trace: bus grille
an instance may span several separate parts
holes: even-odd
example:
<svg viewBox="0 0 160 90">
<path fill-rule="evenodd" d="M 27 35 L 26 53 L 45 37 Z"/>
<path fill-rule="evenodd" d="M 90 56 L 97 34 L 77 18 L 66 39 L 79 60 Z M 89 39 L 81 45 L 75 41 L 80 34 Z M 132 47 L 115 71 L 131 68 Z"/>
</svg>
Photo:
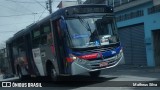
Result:
<svg viewBox="0 0 160 90">
<path fill-rule="evenodd" d="M 90 65 L 91 69 L 98 69 L 106 67 L 112 66 L 118 61 L 115 60 L 113 61 L 109 61 L 107 66 L 101 67 L 100 68 L 100 63 L 98 63 Z"/>
<path fill-rule="evenodd" d="M 103 52 L 110 51 L 116 48 L 114 47 L 109 47 L 107 48 L 94 49 L 92 50 L 81 51 L 81 53 L 96 53 Z"/>
</svg>

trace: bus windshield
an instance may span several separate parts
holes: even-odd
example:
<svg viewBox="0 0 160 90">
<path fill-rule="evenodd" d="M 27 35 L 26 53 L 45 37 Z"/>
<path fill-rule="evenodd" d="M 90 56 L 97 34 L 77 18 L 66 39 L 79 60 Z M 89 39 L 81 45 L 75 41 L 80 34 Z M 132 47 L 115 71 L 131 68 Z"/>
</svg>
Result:
<svg viewBox="0 0 160 90">
<path fill-rule="evenodd" d="M 70 18 L 66 20 L 67 25 L 69 34 L 68 37 L 70 44 L 72 48 L 81 48 L 94 47 L 98 46 L 107 45 L 115 43 L 119 42 L 118 41 L 116 33 L 117 33 L 115 29 L 116 29 L 115 24 L 113 17 L 108 17 L 104 19 L 103 20 L 103 16 L 96 16 L 92 17 L 84 17 Z"/>
</svg>

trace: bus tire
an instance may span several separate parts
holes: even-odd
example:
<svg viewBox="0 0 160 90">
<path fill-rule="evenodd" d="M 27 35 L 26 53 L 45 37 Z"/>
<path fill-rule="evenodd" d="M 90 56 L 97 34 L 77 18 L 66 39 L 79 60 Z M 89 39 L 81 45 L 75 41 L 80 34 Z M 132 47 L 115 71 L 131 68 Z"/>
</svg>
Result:
<svg viewBox="0 0 160 90">
<path fill-rule="evenodd" d="M 56 71 L 52 65 L 49 65 L 47 68 L 47 72 L 48 80 L 51 81 L 57 82 L 56 81 L 58 80 L 58 76 Z"/>
<path fill-rule="evenodd" d="M 90 72 L 89 73 L 91 77 L 99 77 L 101 73 L 101 71 L 99 69 L 98 71 L 94 71 Z"/>
<path fill-rule="evenodd" d="M 24 78 L 24 77 L 21 70 L 20 66 L 17 66 L 18 75 L 19 79 L 23 80 Z"/>
</svg>

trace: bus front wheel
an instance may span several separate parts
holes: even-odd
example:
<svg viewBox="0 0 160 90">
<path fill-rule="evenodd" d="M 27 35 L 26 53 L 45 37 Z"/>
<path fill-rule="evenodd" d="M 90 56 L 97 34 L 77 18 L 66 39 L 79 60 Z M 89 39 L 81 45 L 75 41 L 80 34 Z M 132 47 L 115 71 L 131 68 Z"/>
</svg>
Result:
<svg viewBox="0 0 160 90">
<path fill-rule="evenodd" d="M 101 73 L 101 71 L 99 69 L 98 71 L 94 71 L 90 72 L 89 73 L 91 77 L 99 77 Z"/>
<path fill-rule="evenodd" d="M 55 69 L 54 70 L 53 66 L 49 66 L 47 72 L 49 80 L 53 81 L 57 81 L 58 77 L 58 76 Z"/>
</svg>

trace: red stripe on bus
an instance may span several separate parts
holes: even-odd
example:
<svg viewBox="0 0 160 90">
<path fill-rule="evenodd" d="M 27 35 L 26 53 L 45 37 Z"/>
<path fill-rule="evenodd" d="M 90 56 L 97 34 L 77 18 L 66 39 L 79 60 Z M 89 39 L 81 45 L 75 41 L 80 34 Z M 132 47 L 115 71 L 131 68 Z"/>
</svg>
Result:
<svg viewBox="0 0 160 90">
<path fill-rule="evenodd" d="M 51 45 L 51 50 L 53 54 L 55 53 L 55 49 L 54 45 Z"/>
<path fill-rule="evenodd" d="M 73 62 L 73 59 L 72 59 L 68 57 L 66 58 L 67 62 Z"/>
<path fill-rule="evenodd" d="M 92 59 L 97 58 L 98 54 L 99 53 L 93 53 L 95 54 L 91 54 L 80 56 L 79 57 L 79 58 L 84 59 Z"/>
</svg>

